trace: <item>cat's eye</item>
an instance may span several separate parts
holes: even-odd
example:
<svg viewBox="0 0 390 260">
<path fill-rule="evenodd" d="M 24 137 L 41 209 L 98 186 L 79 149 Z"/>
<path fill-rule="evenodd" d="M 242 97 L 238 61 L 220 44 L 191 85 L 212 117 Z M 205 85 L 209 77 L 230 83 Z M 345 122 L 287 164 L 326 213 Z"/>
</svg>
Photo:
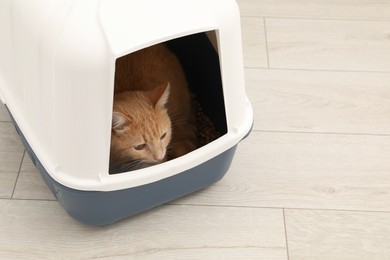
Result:
<svg viewBox="0 0 390 260">
<path fill-rule="evenodd" d="M 140 151 L 138 150 L 142 150 L 145 149 L 146 145 L 147 144 L 140 144 L 142 145 L 138 145 L 134 146 L 134 149 Z"/>
<path fill-rule="evenodd" d="M 163 140 L 166 136 L 168 134 L 164 133 L 161 137 L 160 139 Z"/>
</svg>

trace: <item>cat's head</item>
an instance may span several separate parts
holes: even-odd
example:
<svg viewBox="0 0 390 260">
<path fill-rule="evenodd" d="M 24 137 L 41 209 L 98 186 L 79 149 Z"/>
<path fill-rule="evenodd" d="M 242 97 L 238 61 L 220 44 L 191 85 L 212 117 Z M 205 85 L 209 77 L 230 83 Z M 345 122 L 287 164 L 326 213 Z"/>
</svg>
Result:
<svg viewBox="0 0 390 260">
<path fill-rule="evenodd" d="M 115 162 L 125 163 L 138 162 L 149 164 L 155 164 L 165 161 L 168 146 L 170 142 L 172 133 L 170 117 L 169 117 L 166 106 L 168 100 L 170 88 L 169 84 L 165 84 L 156 87 L 149 91 L 128 91 L 115 95 L 112 122 L 111 147 L 111 160 Z"/>
</svg>

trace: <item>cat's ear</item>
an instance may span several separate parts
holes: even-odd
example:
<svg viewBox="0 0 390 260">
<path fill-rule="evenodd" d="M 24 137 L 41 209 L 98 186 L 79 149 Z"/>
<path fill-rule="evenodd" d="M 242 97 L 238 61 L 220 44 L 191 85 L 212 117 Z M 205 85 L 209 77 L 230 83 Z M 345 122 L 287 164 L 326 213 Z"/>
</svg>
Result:
<svg viewBox="0 0 390 260">
<path fill-rule="evenodd" d="M 124 130 L 125 124 L 126 122 L 125 117 L 122 113 L 118 112 L 113 112 L 112 119 L 112 130 L 119 133 Z"/>
<path fill-rule="evenodd" d="M 157 108 L 157 107 L 164 108 L 168 100 L 170 92 L 170 83 L 166 83 L 168 84 L 162 84 L 149 91 L 149 97 L 152 102 L 153 105 Z"/>
</svg>

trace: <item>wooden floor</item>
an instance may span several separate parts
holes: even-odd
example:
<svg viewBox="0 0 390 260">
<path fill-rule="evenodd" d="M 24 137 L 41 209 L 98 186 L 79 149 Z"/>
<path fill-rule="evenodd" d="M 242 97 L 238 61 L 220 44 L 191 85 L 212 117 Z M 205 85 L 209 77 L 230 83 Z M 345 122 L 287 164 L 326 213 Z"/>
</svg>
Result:
<svg viewBox="0 0 390 260">
<path fill-rule="evenodd" d="M 255 125 L 251 136 L 240 144 L 231 168 L 224 179 L 207 189 L 140 215 L 103 228 L 95 228 L 81 224 L 69 217 L 47 189 L 25 152 L 4 108 L 0 105 L 0 259 L 252 259 L 390 259 L 390 1 L 386 0 L 326 0 L 322 1 L 302 0 L 237 0 L 241 9 L 247 94 L 255 109 Z"/>
</svg>

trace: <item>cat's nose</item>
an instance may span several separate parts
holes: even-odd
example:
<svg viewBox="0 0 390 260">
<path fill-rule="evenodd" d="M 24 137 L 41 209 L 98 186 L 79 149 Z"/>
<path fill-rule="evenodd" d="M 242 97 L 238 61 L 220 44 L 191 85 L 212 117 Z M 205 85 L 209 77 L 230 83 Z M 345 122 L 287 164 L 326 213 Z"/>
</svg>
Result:
<svg viewBox="0 0 390 260">
<path fill-rule="evenodd" d="M 161 152 L 161 153 L 156 154 L 155 153 L 154 158 L 156 161 L 160 161 L 164 160 L 165 156 L 165 152 Z"/>
</svg>

